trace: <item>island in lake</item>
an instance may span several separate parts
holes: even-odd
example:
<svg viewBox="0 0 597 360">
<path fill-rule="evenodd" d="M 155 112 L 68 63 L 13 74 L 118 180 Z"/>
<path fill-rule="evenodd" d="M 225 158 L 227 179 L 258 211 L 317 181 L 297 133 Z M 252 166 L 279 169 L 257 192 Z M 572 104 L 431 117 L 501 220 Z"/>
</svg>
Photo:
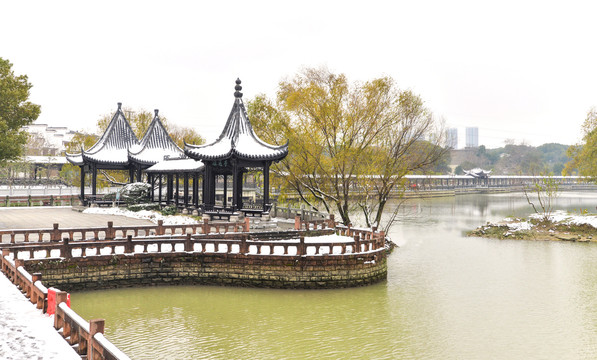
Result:
<svg viewBox="0 0 597 360">
<path fill-rule="evenodd" d="M 533 240 L 540 240 L 586 242 L 597 241 L 597 215 L 589 214 L 573 214 L 561 211 L 557 211 L 550 215 L 546 216 L 534 214 L 527 218 L 507 218 L 500 222 L 496 223 L 489 222 L 467 233 L 468 236 L 502 239 Z"/>
</svg>

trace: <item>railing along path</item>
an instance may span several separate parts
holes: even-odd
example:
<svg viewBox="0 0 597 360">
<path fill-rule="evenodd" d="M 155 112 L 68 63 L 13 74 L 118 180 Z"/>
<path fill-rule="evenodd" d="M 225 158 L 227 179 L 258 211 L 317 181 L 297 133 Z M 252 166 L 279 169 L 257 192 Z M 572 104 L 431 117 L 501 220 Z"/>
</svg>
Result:
<svg viewBox="0 0 597 360">
<path fill-rule="evenodd" d="M 55 223 L 52 229 L 20 229 L 0 230 L 0 245 L 8 243 L 12 244 L 34 242 L 56 242 L 64 239 L 75 240 L 112 240 L 120 238 L 125 239 L 129 234 L 134 237 L 145 236 L 154 236 L 184 234 L 188 233 L 197 234 L 223 233 L 234 232 L 249 232 L 249 218 L 241 222 L 210 222 L 205 219 L 203 223 L 191 224 L 186 224 L 164 225 L 162 220 L 158 220 L 158 225 L 113 226 L 113 222 L 108 222 L 106 227 L 70 228 L 59 228 L 59 224 Z"/>
<path fill-rule="evenodd" d="M 104 329 L 104 319 L 95 319 L 88 322 L 67 306 L 67 293 L 57 290 L 54 312 L 54 327 L 76 351 L 83 358 L 88 359 L 111 360 L 126 360 L 130 358 L 117 348 L 103 335 Z M 23 265 L 24 261 L 20 259 L 13 260 L 10 256 L 10 249 L 2 249 L 1 270 L 12 283 L 16 285 L 33 304 L 44 313 L 48 313 L 48 289 L 41 283 L 41 273 L 29 274 Z"/>
<path fill-rule="evenodd" d="M 208 230 L 209 225 L 213 230 L 214 224 L 205 224 L 194 227 L 197 232 L 179 231 L 182 225 L 171 226 L 170 233 L 160 235 L 136 236 L 127 233 L 126 237 L 95 238 L 83 240 L 71 240 L 72 236 L 59 240 L 14 243 L 2 244 L 10 253 L 14 259 L 72 258 L 72 257 L 142 253 L 159 253 L 182 252 L 258 255 L 304 256 L 327 255 L 349 255 L 383 250 L 385 246 L 385 234 L 367 229 L 356 229 L 333 224 L 333 220 L 319 220 L 308 222 L 302 221 L 297 217 L 294 231 L 274 232 L 248 232 L 248 222 L 243 222 L 246 226 L 241 229 L 233 223 L 221 229 L 234 229 L 243 231 L 221 233 Z M 340 237 L 328 237 L 324 240 L 318 240 L 318 236 L 335 235 Z M 79 229 L 71 232 L 83 231 Z"/>
</svg>

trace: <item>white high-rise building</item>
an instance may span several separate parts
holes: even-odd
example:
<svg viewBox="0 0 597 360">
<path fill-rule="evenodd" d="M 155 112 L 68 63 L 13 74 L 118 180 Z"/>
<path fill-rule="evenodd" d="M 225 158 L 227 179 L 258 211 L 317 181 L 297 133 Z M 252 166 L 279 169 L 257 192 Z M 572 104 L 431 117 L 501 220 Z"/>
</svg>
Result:
<svg viewBox="0 0 597 360">
<path fill-rule="evenodd" d="M 466 135 L 465 140 L 466 138 L 465 147 L 468 148 L 477 148 L 479 145 L 479 134 L 478 127 L 467 127 L 466 130 Z"/>
</svg>

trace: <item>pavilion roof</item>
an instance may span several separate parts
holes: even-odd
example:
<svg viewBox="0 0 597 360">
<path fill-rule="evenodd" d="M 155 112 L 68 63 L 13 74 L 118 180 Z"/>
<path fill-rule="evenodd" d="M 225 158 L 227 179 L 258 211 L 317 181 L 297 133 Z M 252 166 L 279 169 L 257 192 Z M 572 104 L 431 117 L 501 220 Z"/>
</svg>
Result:
<svg viewBox="0 0 597 360">
<path fill-rule="evenodd" d="M 191 172 L 195 172 L 202 171 L 205 165 L 200 161 L 188 158 L 174 158 L 176 159 L 165 158 L 165 159 L 153 165 L 144 171 L 148 173 L 164 173 Z"/>
<path fill-rule="evenodd" d="M 166 130 L 158 115 L 158 111 L 156 108 L 154 118 L 139 145 L 133 145 L 128 151 L 129 161 L 143 164 L 144 165 L 152 165 L 157 163 L 166 157 L 177 158 L 184 157 L 184 151 L 177 145 L 173 141 Z"/>
<path fill-rule="evenodd" d="M 118 108 L 104 133 L 96 143 L 92 147 L 87 150 L 82 149 L 80 153 L 76 154 L 66 154 L 67 160 L 76 165 L 82 165 L 85 163 L 96 163 L 104 165 L 108 165 L 121 166 L 129 164 L 128 153 L 128 149 L 132 146 L 140 144 L 121 108 L 122 103 L 118 103 Z"/>
<path fill-rule="evenodd" d="M 247 114 L 246 109 L 242 100 L 241 85 L 241 81 L 237 78 L 236 85 L 235 100 L 230 114 L 222 132 L 217 140 L 212 143 L 205 145 L 195 145 L 185 144 L 185 154 L 194 159 L 211 161 L 228 159 L 232 157 L 245 160 L 263 161 L 264 160 L 282 160 L 288 153 L 288 143 L 281 146 L 270 145 L 258 138 L 253 129 Z"/>
</svg>

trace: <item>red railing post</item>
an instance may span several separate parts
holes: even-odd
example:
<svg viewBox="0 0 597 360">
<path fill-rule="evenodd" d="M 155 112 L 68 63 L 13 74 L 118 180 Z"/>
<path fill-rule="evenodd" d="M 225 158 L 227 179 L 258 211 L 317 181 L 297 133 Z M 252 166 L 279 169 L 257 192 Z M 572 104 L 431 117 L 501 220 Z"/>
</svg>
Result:
<svg viewBox="0 0 597 360">
<path fill-rule="evenodd" d="M 108 240 L 114 240 L 115 238 L 115 231 L 113 228 L 113 221 L 108 221 L 107 225 L 107 229 L 105 235 L 105 239 Z"/>
<path fill-rule="evenodd" d="M 132 235 L 127 235 L 127 241 L 125 247 L 125 252 L 130 254 L 133 253 L 134 253 L 134 245 L 132 241 Z"/>
<path fill-rule="evenodd" d="M 89 340 L 87 346 L 87 359 L 94 359 L 94 353 L 93 355 L 94 347 L 94 335 L 97 333 L 104 333 L 105 323 L 105 319 L 93 319 L 89 321 Z"/>
<path fill-rule="evenodd" d="M 242 236 L 239 251 L 240 254 L 247 254 L 249 251 L 249 249 L 247 241 L 247 236 Z"/>
<path fill-rule="evenodd" d="M 193 246 L 191 238 L 191 234 L 189 233 L 187 233 L 184 247 L 186 252 L 192 252 L 193 250 Z"/>
<path fill-rule="evenodd" d="M 66 259 L 70 259 L 72 254 L 71 255 L 71 250 L 69 244 L 69 238 L 64 238 L 63 240 L 63 244 L 61 252 L 62 257 Z M 85 253 L 83 249 L 82 254 L 83 256 Z"/>
<path fill-rule="evenodd" d="M 205 218 L 203 220 L 203 230 L 202 228 L 203 234 L 208 234 L 210 231 L 209 219 Z"/>
<path fill-rule="evenodd" d="M 304 238 L 304 236 L 301 236 L 300 238 L 299 245 L 297 248 L 297 255 L 300 256 L 305 255 L 306 253 L 306 248 Z"/>
<path fill-rule="evenodd" d="M 247 217 L 245 217 L 244 223 L 244 227 L 243 231 L 245 232 L 249 232 L 250 228 L 250 219 Z"/>
<path fill-rule="evenodd" d="M 301 230 L 301 220 L 300 215 L 295 215 L 295 222 L 294 229 L 297 230 Z"/>
<path fill-rule="evenodd" d="M 355 253 L 361 252 L 361 247 L 360 236 L 358 235 L 354 235 L 355 251 Z"/>
<path fill-rule="evenodd" d="M 163 225 L 163 220 L 158 220 L 158 224 L 156 232 L 157 235 L 164 235 L 165 233 L 165 231 Z"/>
<path fill-rule="evenodd" d="M 55 329 L 59 329 L 64 326 L 64 314 L 60 313 L 60 316 L 58 310 L 58 308 L 60 303 L 68 301 L 67 300 L 67 293 L 62 291 L 57 291 L 56 293 L 56 297 L 54 313 L 54 327 Z M 69 334 L 63 333 L 64 338 L 65 337 L 71 335 Z"/>
<path fill-rule="evenodd" d="M 53 225 L 53 229 L 51 233 L 51 237 L 50 240 L 53 241 L 59 241 L 60 239 L 59 223 L 54 223 Z"/>
</svg>

